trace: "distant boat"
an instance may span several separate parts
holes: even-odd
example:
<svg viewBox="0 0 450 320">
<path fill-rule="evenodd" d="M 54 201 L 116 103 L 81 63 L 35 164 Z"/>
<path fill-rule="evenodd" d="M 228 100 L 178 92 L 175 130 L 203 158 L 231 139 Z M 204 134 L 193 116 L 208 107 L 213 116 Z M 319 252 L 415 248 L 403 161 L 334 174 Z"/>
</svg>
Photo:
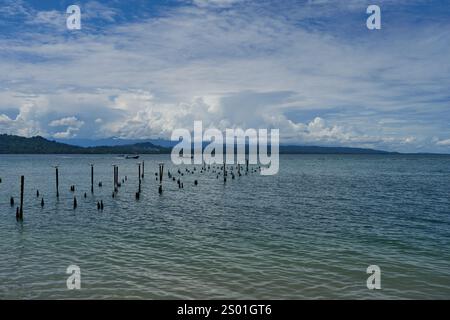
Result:
<svg viewBox="0 0 450 320">
<path fill-rule="evenodd" d="M 139 155 L 128 155 L 124 157 L 127 159 L 138 159 L 139 157 Z"/>
</svg>

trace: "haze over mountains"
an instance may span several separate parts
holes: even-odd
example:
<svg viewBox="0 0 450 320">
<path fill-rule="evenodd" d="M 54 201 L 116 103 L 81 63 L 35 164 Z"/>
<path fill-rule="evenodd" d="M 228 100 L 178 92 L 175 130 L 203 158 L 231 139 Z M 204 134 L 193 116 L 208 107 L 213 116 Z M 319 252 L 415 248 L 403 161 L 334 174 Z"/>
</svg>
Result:
<svg viewBox="0 0 450 320">
<path fill-rule="evenodd" d="M 55 139 L 56 142 L 78 146 L 85 147 L 110 146 L 119 146 L 130 145 L 140 143 L 144 143 L 148 142 L 158 146 L 167 147 L 172 147 L 178 142 L 173 142 L 169 140 L 159 139 L 125 139 L 117 137 L 108 137 L 110 138 L 98 139 L 84 139 L 80 138 L 62 139 Z"/>
<path fill-rule="evenodd" d="M 97 140 L 83 139 L 76 139 L 52 141 L 39 136 L 29 138 L 12 135 L 0 134 L 0 154 L 159 154 L 170 153 L 172 148 L 177 142 L 160 139 L 148 140 L 132 140 L 113 138 Z M 337 147 L 303 146 L 280 145 L 280 153 L 285 154 L 391 154 L 391 152 L 369 149 L 359 148 Z M 66 143 L 60 142 L 65 141 Z"/>
</svg>

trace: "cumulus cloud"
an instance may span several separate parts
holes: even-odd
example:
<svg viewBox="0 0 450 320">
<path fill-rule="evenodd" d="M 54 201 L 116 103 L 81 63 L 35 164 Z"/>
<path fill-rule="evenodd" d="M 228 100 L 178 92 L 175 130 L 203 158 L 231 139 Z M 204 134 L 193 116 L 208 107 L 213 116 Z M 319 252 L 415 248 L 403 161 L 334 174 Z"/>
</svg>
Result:
<svg viewBox="0 0 450 320">
<path fill-rule="evenodd" d="M 31 119 L 27 120 L 20 116 L 15 119 L 10 118 L 4 114 L 0 114 L 0 132 L 10 134 L 24 136 L 28 137 L 40 135 L 43 136 L 47 135 L 45 131 L 43 131 L 39 122 Z"/>
<path fill-rule="evenodd" d="M 80 129 L 84 124 L 84 121 L 79 120 L 74 116 L 70 116 L 72 117 L 67 117 L 51 121 L 49 124 L 50 127 L 66 127 L 66 130 L 57 132 L 53 134 L 53 137 L 58 138 L 71 138 L 75 137 Z"/>
<path fill-rule="evenodd" d="M 71 117 L 67 117 L 56 120 L 51 121 L 49 124 L 49 126 L 55 127 L 60 126 L 68 126 L 76 128 L 80 128 L 84 123 L 84 122 L 77 119 L 76 117 L 72 116 Z"/>
<path fill-rule="evenodd" d="M 76 133 L 74 132 L 78 131 L 75 129 L 75 130 L 71 128 L 67 128 L 65 131 L 59 132 L 54 133 L 53 136 L 55 138 L 59 138 L 63 139 L 72 138 L 76 136 Z"/>
<path fill-rule="evenodd" d="M 7 92 L 8 93 L 0 93 L 0 101 L 2 101 L 8 105 L 14 107 L 17 111 L 17 115 L 13 117 L 3 114 L 0 107 L 0 132 L 28 137 L 37 135 L 46 136 L 47 132 L 40 120 L 41 116 L 45 113 L 48 105 L 48 100 L 44 97 L 33 95 L 26 95 Z"/>
<path fill-rule="evenodd" d="M 339 145 L 373 147 L 388 146 L 402 147 L 409 146 L 417 141 L 414 136 L 400 137 L 385 137 L 381 135 L 363 134 L 350 125 L 343 125 L 329 124 L 324 118 L 316 117 L 308 122 L 293 121 L 277 111 L 270 102 L 262 102 L 268 99 L 265 93 L 262 97 L 258 93 L 233 94 L 227 97 L 196 97 L 187 103 L 171 104 L 161 104 L 154 101 L 149 93 L 141 92 L 141 97 L 135 92 L 131 94 L 126 94 L 115 99 L 116 103 L 126 110 L 130 110 L 125 117 L 125 122 L 122 117 L 117 121 L 108 123 L 102 127 L 103 134 L 107 136 L 116 135 L 126 138 L 168 138 L 174 130 L 182 128 L 192 131 L 194 121 L 202 120 L 204 128 L 217 128 L 223 131 L 229 128 L 279 128 L 282 141 L 286 143 L 296 144 L 300 141 L 307 144 Z M 236 100 L 244 100 L 244 105 L 234 105 Z M 126 107 L 129 103 L 134 105 L 132 109 Z M 254 113 L 257 108 L 262 112 Z M 232 97 L 231 102 L 226 101 Z M 241 98 L 244 94 L 247 98 Z M 273 98 L 272 102 L 278 100 Z"/>
</svg>

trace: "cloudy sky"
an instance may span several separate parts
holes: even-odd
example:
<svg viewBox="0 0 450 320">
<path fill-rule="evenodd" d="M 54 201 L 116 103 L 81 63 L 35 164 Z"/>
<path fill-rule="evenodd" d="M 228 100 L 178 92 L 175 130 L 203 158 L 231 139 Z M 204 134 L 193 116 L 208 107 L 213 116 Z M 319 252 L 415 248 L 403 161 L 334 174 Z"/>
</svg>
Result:
<svg viewBox="0 0 450 320">
<path fill-rule="evenodd" d="M 366 147 L 411 152 L 450 152 L 450 5 L 445 0 L 296 0 L 158 0 L 102 1 L 0 0 L 0 132 L 25 136 L 39 135 L 56 139 L 117 137 L 128 138 L 169 138 L 175 128 L 193 129 L 193 120 L 203 120 L 205 127 L 228 128 L 279 128 L 283 143 Z M 378 4 L 382 11 L 382 30 L 369 31 L 366 26 L 366 9 L 369 4 Z M 72 31 L 66 29 L 66 8 L 72 4 L 80 5 L 82 30 Z"/>
</svg>

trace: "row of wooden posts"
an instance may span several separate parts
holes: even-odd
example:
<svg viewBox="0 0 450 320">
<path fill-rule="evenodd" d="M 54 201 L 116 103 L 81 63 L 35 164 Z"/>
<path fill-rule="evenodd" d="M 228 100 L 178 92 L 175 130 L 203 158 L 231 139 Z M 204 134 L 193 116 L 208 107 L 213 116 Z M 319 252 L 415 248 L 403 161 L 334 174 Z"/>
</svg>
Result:
<svg viewBox="0 0 450 320">
<path fill-rule="evenodd" d="M 16 216 L 17 220 L 23 220 L 23 207 L 24 185 L 24 177 L 22 174 L 20 181 L 20 206 L 16 210 Z M 138 190 L 135 195 L 137 200 L 140 198 L 141 190 L 141 183 L 145 173 L 145 165 L 143 160 L 142 163 L 138 163 Z M 114 190 L 112 196 L 114 197 L 121 185 L 119 181 L 119 166 L 114 164 L 113 167 L 113 178 Z M 162 185 L 164 170 L 164 163 L 159 163 L 159 179 L 155 178 L 160 181 L 158 191 L 161 195 L 163 191 Z M 55 171 L 56 193 L 56 197 L 59 198 L 59 167 L 54 165 Z M 91 193 L 94 193 L 94 164 L 90 164 L 91 168 Z M 226 165 L 222 165 L 223 171 L 223 179 L 225 184 L 227 179 L 227 175 Z M 103 209 L 103 201 L 97 203 L 97 207 Z M 75 196 L 73 205 L 74 209 L 77 207 L 77 200 Z M 238 175 L 241 176 L 241 166 L 238 164 Z M 14 206 L 14 198 L 11 196 L 11 206 Z M 248 160 L 246 160 L 246 174 L 248 171 Z M 45 206 L 43 197 L 41 201 L 41 207 Z M 182 184 L 178 178 L 178 184 L 180 188 L 182 188 Z M 75 186 L 71 186 L 71 191 L 75 191 Z M 170 171 L 168 171 L 169 179 L 171 176 Z M 102 187 L 102 182 L 99 182 L 99 186 Z M 199 183 L 195 180 L 195 186 Z M 207 169 L 203 166 L 202 171 Z M 37 195 L 39 198 L 39 191 L 37 191 Z M 125 176 L 125 180 L 127 180 L 127 176 Z M 83 196 L 86 197 L 86 192 Z M 141 169 L 141 164 L 142 166 L 142 172 Z M 155 175 L 158 175 L 156 172 Z"/>
<path fill-rule="evenodd" d="M 20 193 L 20 205 L 16 211 L 16 216 L 17 220 L 23 220 L 23 206 L 24 184 L 24 176 L 21 176 Z M 136 199 L 139 199 L 141 191 L 141 182 L 145 175 L 145 164 L 143 160 L 141 163 L 138 163 L 138 178 L 139 182 L 138 187 L 138 191 L 136 194 Z M 119 181 L 119 169 L 118 165 L 113 165 L 113 176 L 114 188 L 113 197 L 115 197 L 115 193 L 118 193 L 118 188 L 122 185 Z M 56 193 L 56 197 L 59 198 L 59 167 L 54 165 L 55 171 Z M 159 166 L 160 182 L 159 189 L 159 193 L 162 194 L 162 177 L 164 168 L 164 164 L 160 162 Z M 91 193 L 94 193 L 94 165 L 90 163 L 91 167 Z M 73 205 L 74 209 L 77 207 L 77 200 L 75 196 Z M 14 204 L 14 199 L 12 196 L 10 200 L 12 207 Z M 102 203 L 98 203 L 98 207 L 103 208 L 103 201 L 100 202 Z M 75 186 L 71 186 L 71 191 L 75 191 Z M 42 197 L 41 206 L 45 205 L 44 204 L 44 200 Z M 102 186 L 101 181 L 98 186 Z M 39 191 L 37 191 L 37 196 L 39 196 Z M 141 164 L 142 164 L 142 174 L 141 171 Z"/>
</svg>

